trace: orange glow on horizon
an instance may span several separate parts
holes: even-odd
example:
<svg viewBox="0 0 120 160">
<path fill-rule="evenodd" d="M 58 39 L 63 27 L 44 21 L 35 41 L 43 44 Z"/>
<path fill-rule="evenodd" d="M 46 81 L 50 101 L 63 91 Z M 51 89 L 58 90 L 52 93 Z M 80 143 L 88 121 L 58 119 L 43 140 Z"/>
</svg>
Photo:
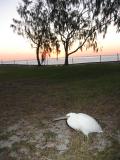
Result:
<svg viewBox="0 0 120 160">
<path fill-rule="evenodd" d="M 0 49 L 0 61 L 3 60 L 23 60 L 36 59 L 36 53 L 35 48 L 31 48 L 30 42 L 22 37 L 17 35 L 11 30 L 10 30 L 11 32 L 10 33 L 6 33 L 7 35 L 7 39 L 6 37 L 4 34 L 4 32 L 2 38 L 0 42 L 1 46 Z M 116 34 L 115 31 L 115 27 L 113 30 L 113 27 L 110 27 L 109 31 L 108 29 L 108 33 L 105 38 L 104 40 L 101 35 L 98 38 L 98 44 L 101 49 L 102 47 L 102 50 L 100 50 L 96 53 L 91 49 L 86 50 L 85 48 L 82 52 L 79 49 L 78 52 L 71 55 L 72 56 L 85 56 L 90 55 L 88 56 L 99 55 L 110 55 L 120 53 L 120 46 L 119 44 L 120 34 Z M 61 53 L 57 56 L 60 57 L 64 57 L 64 51 L 62 47 L 61 49 Z M 51 58 L 55 58 L 57 57 L 55 53 L 51 53 Z M 74 50 L 77 46 L 77 43 L 76 42 L 73 49 L 70 50 Z"/>
<path fill-rule="evenodd" d="M 1 54 L 0 52 L 0 61 L 19 60 L 29 60 L 36 59 L 36 55 L 35 50 L 34 52 L 28 53 L 23 53 L 25 52 L 19 53 L 21 52 L 17 53 L 8 53 L 10 54 L 6 53 Z M 104 52 L 102 51 L 96 52 L 98 53 L 92 51 L 94 50 L 90 49 L 89 49 L 89 51 L 83 51 L 85 52 L 78 51 L 78 52 L 71 55 L 72 57 L 81 56 L 89 56 L 104 55 L 109 55 L 120 54 L 120 52 L 115 51 L 110 49 L 111 50 L 104 50 Z M 54 53 L 53 55 L 53 52 L 50 56 L 50 57 L 48 56 L 47 58 L 55 58 L 58 56 Z M 64 53 L 63 52 L 59 54 L 58 57 L 58 58 L 63 57 L 64 57 Z M 41 55 L 40 56 L 41 58 Z"/>
</svg>

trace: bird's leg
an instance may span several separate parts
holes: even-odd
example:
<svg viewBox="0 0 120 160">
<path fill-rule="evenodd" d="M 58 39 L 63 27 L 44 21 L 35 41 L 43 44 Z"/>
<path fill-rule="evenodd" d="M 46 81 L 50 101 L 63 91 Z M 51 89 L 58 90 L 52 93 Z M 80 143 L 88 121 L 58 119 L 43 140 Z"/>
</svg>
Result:
<svg viewBox="0 0 120 160">
<path fill-rule="evenodd" d="M 85 135 L 83 135 L 83 137 L 84 143 L 88 142 L 89 138 L 87 134 L 87 136 Z"/>
<path fill-rule="evenodd" d="M 84 143 L 86 142 L 86 137 L 87 136 L 83 135 Z"/>
<path fill-rule="evenodd" d="M 83 152 L 84 157 L 88 157 L 89 154 L 88 151 L 89 137 L 87 135 L 83 135 L 83 142 L 81 148 L 82 154 Z"/>
</svg>

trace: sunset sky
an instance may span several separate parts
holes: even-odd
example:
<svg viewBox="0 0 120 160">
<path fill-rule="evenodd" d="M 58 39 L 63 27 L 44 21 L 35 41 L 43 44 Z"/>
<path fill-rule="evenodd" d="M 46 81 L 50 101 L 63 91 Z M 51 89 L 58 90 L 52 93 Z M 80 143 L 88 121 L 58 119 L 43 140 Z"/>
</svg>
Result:
<svg viewBox="0 0 120 160">
<path fill-rule="evenodd" d="M 36 58 L 35 55 L 35 49 L 31 48 L 31 46 L 29 40 L 22 38 L 24 37 L 19 36 L 13 32 L 12 28 L 10 28 L 10 24 L 12 24 L 12 18 L 16 18 L 18 17 L 16 9 L 16 7 L 20 1 L 21 0 L 0 0 L 0 61 L 3 60 L 29 59 Z M 102 36 L 99 36 L 98 39 L 99 45 L 102 49 L 102 51 L 100 51 L 97 53 L 93 53 L 92 50 L 87 51 L 87 54 L 86 51 L 85 51 L 79 54 L 80 55 L 96 54 L 113 54 L 120 53 L 120 34 L 116 33 L 116 29 L 115 28 L 111 26 L 108 30 L 108 34 L 107 34 L 105 39 L 103 41 Z M 63 54 L 60 56 L 64 56 Z"/>
</svg>

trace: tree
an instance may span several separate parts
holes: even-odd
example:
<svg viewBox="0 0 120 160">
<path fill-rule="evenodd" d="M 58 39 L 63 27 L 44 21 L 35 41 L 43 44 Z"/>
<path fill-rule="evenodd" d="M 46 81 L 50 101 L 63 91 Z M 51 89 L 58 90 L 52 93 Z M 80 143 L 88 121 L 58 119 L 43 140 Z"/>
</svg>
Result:
<svg viewBox="0 0 120 160">
<path fill-rule="evenodd" d="M 111 23 L 111 15 L 106 18 L 102 15 L 104 14 L 99 15 L 100 11 L 99 10 L 99 4 L 97 8 L 97 5 L 96 0 L 66 0 L 36 0 L 33 2 L 29 0 L 22 0 L 23 4 L 19 4 L 17 11 L 21 19 L 22 20 L 19 20 L 13 19 L 14 24 L 11 25 L 18 34 L 25 36 L 32 42 L 32 45 L 36 45 L 36 58 L 37 56 L 38 65 L 41 65 L 39 57 L 39 52 L 40 48 L 43 52 L 51 52 L 52 50 L 56 50 L 57 58 L 60 51 L 61 44 L 62 44 L 64 49 L 65 55 L 65 65 L 68 65 L 68 57 L 76 52 L 80 49 L 92 47 L 94 51 L 98 51 L 97 40 L 97 34 L 102 32 L 106 33 L 107 27 L 107 25 Z M 76 42 L 79 42 L 77 46 L 76 47 Z"/>
<path fill-rule="evenodd" d="M 117 31 L 120 32 L 120 0 L 95 0 L 96 5 L 94 9 L 95 9 L 94 12 L 94 18 L 100 15 L 103 17 L 103 21 L 105 21 L 109 19 L 110 17 L 112 20 L 111 22 L 117 27 Z M 104 31 L 104 33 L 105 35 L 108 27 L 111 23 L 108 23 L 107 22 L 106 27 L 103 31 Z"/>
<path fill-rule="evenodd" d="M 58 41 L 62 43 L 64 47 L 65 57 L 65 65 L 68 65 L 68 57 L 79 50 L 80 49 L 82 50 L 83 47 L 87 48 L 91 47 L 95 50 L 97 51 L 98 50 L 97 43 L 97 39 L 96 41 L 97 35 L 97 31 L 103 26 L 110 21 L 108 20 L 105 22 L 103 22 L 102 18 L 98 17 L 100 18 L 97 17 L 93 19 L 94 13 L 93 13 L 95 5 L 95 1 L 93 4 L 91 0 L 83 0 L 85 1 L 79 0 L 47 0 L 48 5 L 51 11 L 50 13 L 51 21 L 53 28 L 53 32 L 57 35 L 55 36 L 59 39 Z M 73 46 L 75 46 L 76 41 L 80 41 L 79 42 L 78 46 L 74 49 L 73 50 Z"/>
<path fill-rule="evenodd" d="M 45 4 L 42 0 L 37 0 L 33 2 L 29 0 L 22 0 L 22 3 L 20 3 L 17 9 L 17 12 L 20 17 L 20 20 L 14 19 L 13 20 L 13 24 L 10 26 L 19 34 L 17 35 L 21 35 L 29 39 L 31 43 L 31 45 L 35 47 L 36 49 L 36 56 L 39 67 L 41 65 L 39 53 L 40 53 L 40 49 L 47 52 L 51 52 L 53 47 L 57 45 L 57 39 L 54 35 L 50 30 L 49 15 L 49 11 Z M 56 46 L 56 50 L 58 49 Z"/>
</svg>

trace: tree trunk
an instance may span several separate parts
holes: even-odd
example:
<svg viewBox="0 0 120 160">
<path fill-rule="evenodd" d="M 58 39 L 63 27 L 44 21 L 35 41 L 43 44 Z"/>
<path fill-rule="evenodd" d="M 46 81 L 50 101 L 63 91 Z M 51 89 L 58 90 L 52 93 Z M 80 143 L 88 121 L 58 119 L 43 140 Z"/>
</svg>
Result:
<svg viewBox="0 0 120 160">
<path fill-rule="evenodd" d="M 65 61 L 64 65 L 68 65 L 68 54 L 65 54 Z"/>
<path fill-rule="evenodd" d="M 41 66 L 39 55 L 39 44 L 36 49 L 36 55 L 38 66 Z"/>
<path fill-rule="evenodd" d="M 66 41 L 65 48 L 65 61 L 64 65 L 68 65 L 68 55 L 69 57 L 68 52 L 68 41 Z"/>
</svg>

